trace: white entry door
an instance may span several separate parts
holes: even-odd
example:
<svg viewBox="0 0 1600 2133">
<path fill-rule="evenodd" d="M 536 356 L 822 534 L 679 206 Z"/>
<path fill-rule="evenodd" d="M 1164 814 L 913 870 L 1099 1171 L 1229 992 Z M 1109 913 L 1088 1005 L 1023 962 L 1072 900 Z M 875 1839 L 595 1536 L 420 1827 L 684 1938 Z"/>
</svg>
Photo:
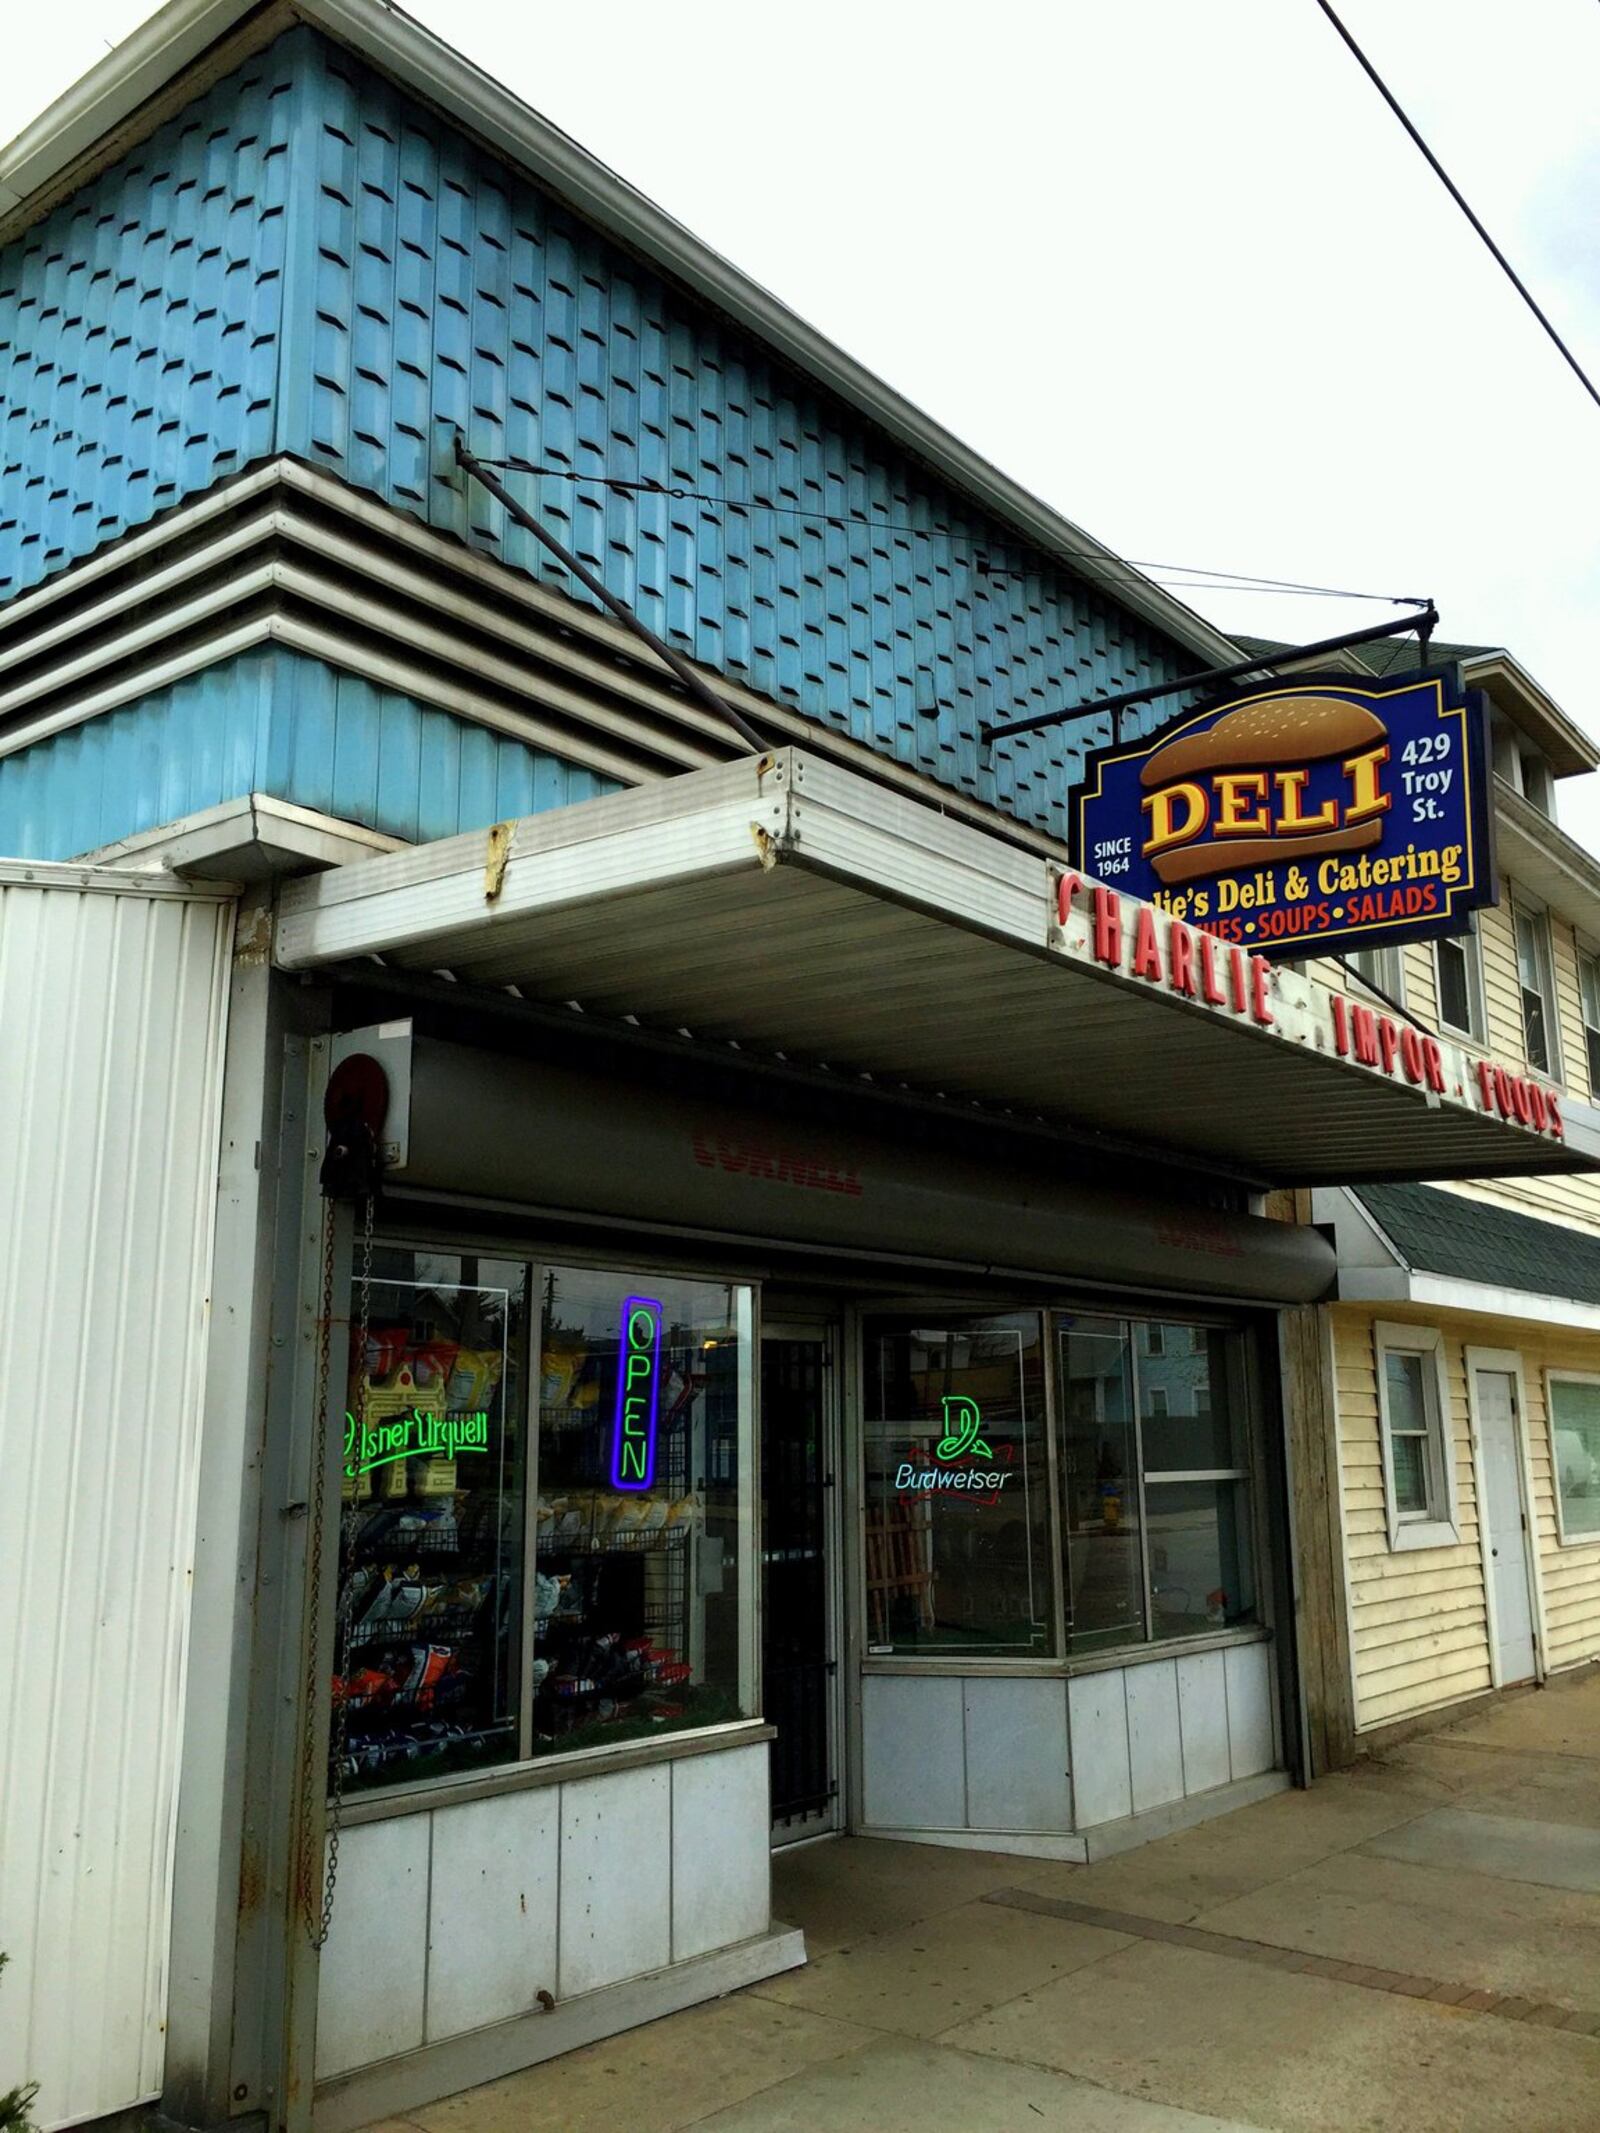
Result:
<svg viewBox="0 0 1600 2133">
<path fill-rule="evenodd" d="M 1496 1670 L 1501 1685 L 1532 1679 L 1536 1669 L 1528 1558 L 1529 1538 L 1525 1521 L 1515 1376 L 1506 1370 L 1483 1368 L 1475 1369 L 1475 1402 L 1481 1441 L 1485 1501 L 1480 1514 L 1484 1520 L 1494 1607 Z"/>
</svg>

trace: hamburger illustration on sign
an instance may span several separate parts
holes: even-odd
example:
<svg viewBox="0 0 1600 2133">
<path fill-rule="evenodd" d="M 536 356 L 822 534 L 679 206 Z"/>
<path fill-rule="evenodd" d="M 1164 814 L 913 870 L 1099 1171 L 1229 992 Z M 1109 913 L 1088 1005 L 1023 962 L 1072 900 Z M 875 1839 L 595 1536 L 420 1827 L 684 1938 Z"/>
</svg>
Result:
<svg viewBox="0 0 1600 2133">
<path fill-rule="evenodd" d="M 1145 898 L 1179 917 L 1268 957 L 1370 946 L 1465 930 L 1471 909 L 1495 900 L 1486 772 L 1486 713 L 1481 697 L 1464 695 L 1447 673 L 1435 672 L 1353 687 L 1344 676 L 1271 683 L 1179 720 L 1139 744 L 1103 749 L 1092 756 L 1071 808 L 1073 859 L 1084 875 Z"/>
</svg>

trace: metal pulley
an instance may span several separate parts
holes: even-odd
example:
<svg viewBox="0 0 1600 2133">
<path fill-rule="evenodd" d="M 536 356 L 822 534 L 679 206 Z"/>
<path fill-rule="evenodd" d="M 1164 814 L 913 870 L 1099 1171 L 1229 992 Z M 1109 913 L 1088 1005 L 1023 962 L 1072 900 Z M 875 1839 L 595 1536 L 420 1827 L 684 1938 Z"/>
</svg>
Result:
<svg viewBox="0 0 1600 2133">
<path fill-rule="evenodd" d="M 368 1053 L 354 1053 L 340 1062 L 330 1076 L 324 1098 L 324 1116 L 328 1140 L 319 1180 L 323 1196 L 361 1201 L 375 1197 L 379 1189 L 382 1165 L 381 1142 L 390 1102 L 389 1080 L 381 1064 Z"/>
</svg>

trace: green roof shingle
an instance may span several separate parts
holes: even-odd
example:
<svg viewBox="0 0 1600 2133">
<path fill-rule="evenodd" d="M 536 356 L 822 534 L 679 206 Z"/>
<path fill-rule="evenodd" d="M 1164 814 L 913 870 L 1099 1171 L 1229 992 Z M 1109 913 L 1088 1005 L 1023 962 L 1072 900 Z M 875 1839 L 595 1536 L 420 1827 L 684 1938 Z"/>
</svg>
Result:
<svg viewBox="0 0 1600 2133">
<path fill-rule="evenodd" d="M 1600 1305 L 1600 1238 L 1423 1184 L 1387 1184 L 1362 1186 L 1356 1194 L 1411 1269 L 1528 1293 Z"/>
</svg>

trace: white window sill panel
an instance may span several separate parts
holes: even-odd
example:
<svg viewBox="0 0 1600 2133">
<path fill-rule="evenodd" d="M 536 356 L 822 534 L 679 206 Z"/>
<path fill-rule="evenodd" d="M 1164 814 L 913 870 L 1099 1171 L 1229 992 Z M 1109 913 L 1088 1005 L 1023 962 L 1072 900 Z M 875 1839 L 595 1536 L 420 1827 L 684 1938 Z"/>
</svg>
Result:
<svg viewBox="0 0 1600 2133">
<path fill-rule="evenodd" d="M 1391 1552 L 1398 1552 L 1458 1546 L 1462 1544 L 1459 1529 L 1448 1520 L 1406 1522 L 1399 1525 L 1391 1537 Z"/>
</svg>

